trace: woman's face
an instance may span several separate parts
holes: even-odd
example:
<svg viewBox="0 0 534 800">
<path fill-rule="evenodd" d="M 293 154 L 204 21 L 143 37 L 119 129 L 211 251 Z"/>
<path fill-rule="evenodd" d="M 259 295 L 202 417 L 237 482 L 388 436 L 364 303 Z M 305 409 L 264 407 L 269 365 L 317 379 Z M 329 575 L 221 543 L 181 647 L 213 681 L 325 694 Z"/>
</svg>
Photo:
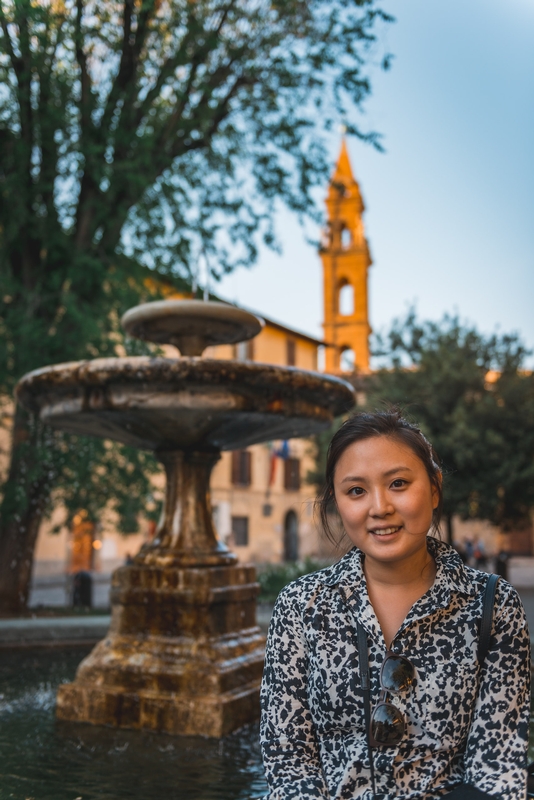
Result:
<svg viewBox="0 0 534 800">
<path fill-rule="evenodd" d="M 394 439 L 384 436 L 377 436 L 353 444 L 346 448 L 337 464 L 334 476 L 335 501 L 346 532 L 350 539 L 368 558 L 383 562 L 400 562 L 426 548 L 426 536 L 431 524 L 433 511 L 438 505 L 438 491 L 432 486 L 424 465 L 411 449 Z"/>
</svg>

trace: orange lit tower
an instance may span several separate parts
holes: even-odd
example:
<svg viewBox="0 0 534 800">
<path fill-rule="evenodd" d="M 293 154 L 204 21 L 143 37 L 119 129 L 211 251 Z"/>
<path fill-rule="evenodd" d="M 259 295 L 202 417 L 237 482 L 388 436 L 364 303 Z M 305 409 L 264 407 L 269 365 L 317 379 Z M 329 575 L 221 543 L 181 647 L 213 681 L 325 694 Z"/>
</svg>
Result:
<svg viewBox="0 0 534 800">
<path fill-rule="evenodd" d="M 333 373 L 357 371 L 364 373 L 369 373 L 369 336 L 371 332 L 368 315 L 368 294 L 367 279 L 368 269 L 372 262 L 362 220 L 364 205 L 358 184 L 353 175 L 345 140 L 343 139 L 339 158 L 330 182 L 326 199 L 327 222 L 320 253 L 323 265 L 324 285 L 324 339 L 330 346 L 326 347 L 325 372 Z"/>
</svg>

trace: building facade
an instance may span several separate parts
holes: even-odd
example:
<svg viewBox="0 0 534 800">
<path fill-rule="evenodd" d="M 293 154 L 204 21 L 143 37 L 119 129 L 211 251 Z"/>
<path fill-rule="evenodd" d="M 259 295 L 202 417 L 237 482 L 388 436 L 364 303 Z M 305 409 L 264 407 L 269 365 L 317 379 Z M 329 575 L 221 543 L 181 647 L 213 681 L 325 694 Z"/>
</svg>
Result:
<svg viewBox="0 0 534 800">
<path fill-rule="evenodd" d="M 321 558 L 329 552 L 314 522 L 313 508 L 315 489 L 306 482 L 306 474 L 314 467 L 310 442 L 304 439 L 293 439 L 286 442 L 276 441 L 252 446 L 243 451 L 223 452 L 212 474 L 212 502 L 215 522 L 219 535 L 242 560 L 259 563 L 301 560 L 307 557 Z M 318 348 L 323 345 L 322 341 L 301 333 L 264 317 L 265 326 L 258 336 L 251 340 L 234 346 L 226 345 L 208 348 L 204 356 L 214 358 L 233 358 L 311 370 L 317 370 Z"/>
</svg>

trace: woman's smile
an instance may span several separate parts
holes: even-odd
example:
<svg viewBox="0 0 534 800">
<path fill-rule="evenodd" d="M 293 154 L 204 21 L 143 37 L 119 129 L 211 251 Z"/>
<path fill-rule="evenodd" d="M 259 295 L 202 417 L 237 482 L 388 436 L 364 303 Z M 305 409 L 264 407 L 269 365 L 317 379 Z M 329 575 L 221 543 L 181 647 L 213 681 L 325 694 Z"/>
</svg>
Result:
<svg viewBox="0 0 534 800">
<path fill-rule="evenodd" d="M 401 530 L 402 526 L 398 525 L 399 526 L 392 526 L 384 528 L 375 528 L 369 529 L 369 533 L 375 535 L 382 537 L 386 537 L 396 533 Z"/>
</svg>

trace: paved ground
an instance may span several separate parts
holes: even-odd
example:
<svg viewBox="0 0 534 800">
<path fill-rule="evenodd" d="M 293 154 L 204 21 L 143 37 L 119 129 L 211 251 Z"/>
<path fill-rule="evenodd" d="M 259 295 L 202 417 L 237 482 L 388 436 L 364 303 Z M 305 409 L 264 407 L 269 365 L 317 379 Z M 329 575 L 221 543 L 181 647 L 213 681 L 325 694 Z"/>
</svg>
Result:
<svg viewBox="0 0 534 800">
<path fill-rule="evenodd" d="M 72 576 L 57 575 L 40 577 L 33 580 L 30 592 L 29 604 L 30 608 L 36 608 L 40 606 L 53 607 L 68 607 L 72 601 Z M 111 579 L 111 574 L 92 573 L 93 598 L 92 607 L 96 609 L 109 609 L 109 598 Z"/>
<path fill-rule="evenodd" d="M 517 588 L 525 609 L 531 638 L 534 642 L 534 588 Z"/>
<path fill-rule="evenodd" d="M 67 644 L 94 644 L 104 637 L 109 627 L 110 616 L 106 615 L 99 616 L 11 619 L 0 620 L 0 648 L 52 646 Z"/>
<path fill-rule="evenodd" d="M 15 647 L 39 647 L 84 644 L 94 644 L 103 638 L 107 633 L 111 619 L 109 615 L 97 616 L 28 618 L 22 619 L 0 619 L 0 649 L 11 649 Z M 257 617 L 259 625 L 265 633 L 269 623 L 271 610 L 270 606 L 262 604 L 258 609 Z"/>
</svg>

